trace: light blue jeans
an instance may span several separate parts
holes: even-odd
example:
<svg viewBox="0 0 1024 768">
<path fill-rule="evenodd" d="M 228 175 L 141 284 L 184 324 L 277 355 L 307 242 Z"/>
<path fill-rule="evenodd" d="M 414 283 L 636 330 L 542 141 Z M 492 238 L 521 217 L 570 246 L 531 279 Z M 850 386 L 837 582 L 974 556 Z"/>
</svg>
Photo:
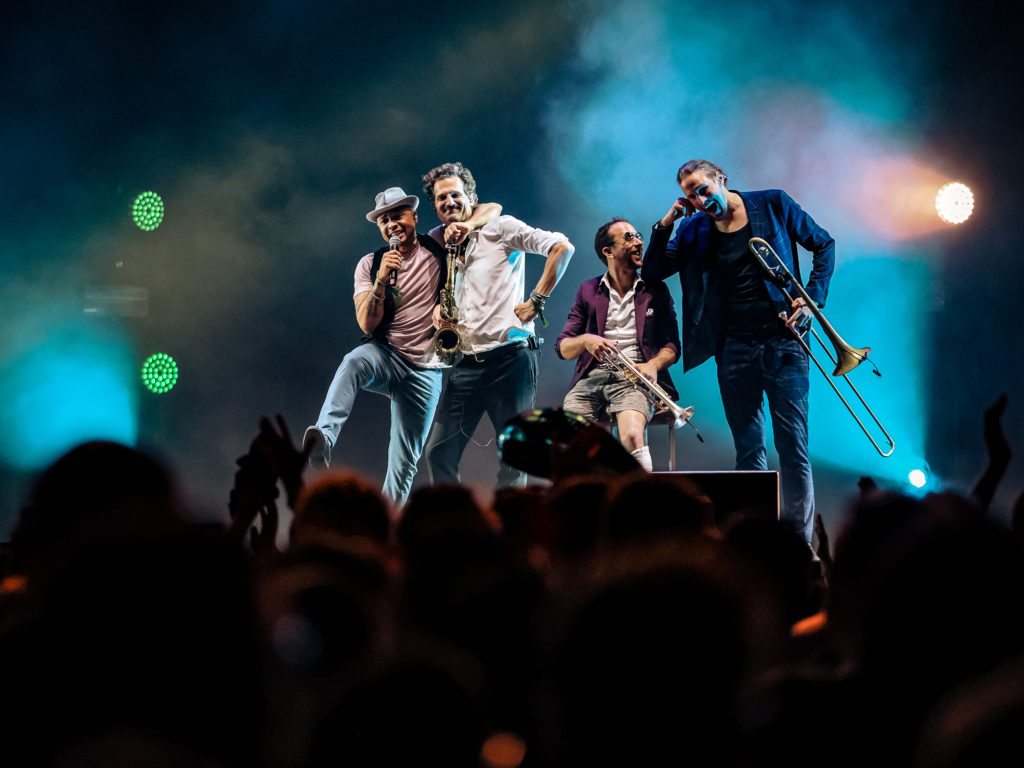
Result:
<svg viewBox="0 0 1024 768">
<path fill-rule="evenodd" d="M 442 383 L 442 370 L 418 368 L 389 346 L 376 341 L 370 341 L 355 348 L 345 356 L 335 374 L 317 421 L 317 426 L 326 438 L 329 450 L 336 444 L 341 431 L 350 414 L 360 389 L 386 396 L 391 400 L 391 421 L 387 471 L 382 493 L 397 506 L 403 505 L 409 496 L 416 470 L 439 399 Z"/>
</svg>

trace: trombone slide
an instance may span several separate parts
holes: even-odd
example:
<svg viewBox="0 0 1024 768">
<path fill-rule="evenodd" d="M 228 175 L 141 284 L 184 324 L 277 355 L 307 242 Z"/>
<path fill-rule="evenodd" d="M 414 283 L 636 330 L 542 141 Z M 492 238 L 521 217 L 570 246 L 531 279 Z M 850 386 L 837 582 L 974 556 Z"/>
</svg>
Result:
<svg viewBox="0 0 1024 768">
<path fill-rule="evenodd" d="M 812 327 L 810 331 L 835 366 L 830 376 L 814 354 L 805 337 L 797 328 L 791 327 L 792 332 L 870 441 L 881 456 L 888 457 L 894 452 L 895 444 L 891 437 L 847 374 L 868 358 L 871 347 L 857 349 L 846 343 L 825 317 L 813 300 L 767 241 L 759 237 L 752 237 L 747 244 L 749 248 L 762 267 L 779 288 L 791 306 L 795 300 L 787 289 L 787 285 L 800 296 L 813 316 L 819 323 L 835 349 L 835 355 Z M 888 447 L 883 449 L 869 431 L 832 379 L 840 376 L 845 380 L 881 433 Z M 769 266 L 768 257 L 774 258 L 775 266 Z M 779 315 L 785 320 L 785 312 Z"/>
</svg>

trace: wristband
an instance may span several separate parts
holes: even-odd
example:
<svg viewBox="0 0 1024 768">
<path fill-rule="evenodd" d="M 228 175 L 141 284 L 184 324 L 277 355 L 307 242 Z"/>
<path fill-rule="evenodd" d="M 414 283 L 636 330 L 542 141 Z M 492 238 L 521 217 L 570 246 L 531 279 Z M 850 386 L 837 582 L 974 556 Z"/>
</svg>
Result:
<svg viewBox="0 0 1024 768">
<path fill-rule="evenodd" d="M 543 312 L 544 305 L 543 301 L 539 301 L 531 295 L 531 302 L 541 322 L 543 327 L 548 327 L 549 325 Z"/>
</svg>

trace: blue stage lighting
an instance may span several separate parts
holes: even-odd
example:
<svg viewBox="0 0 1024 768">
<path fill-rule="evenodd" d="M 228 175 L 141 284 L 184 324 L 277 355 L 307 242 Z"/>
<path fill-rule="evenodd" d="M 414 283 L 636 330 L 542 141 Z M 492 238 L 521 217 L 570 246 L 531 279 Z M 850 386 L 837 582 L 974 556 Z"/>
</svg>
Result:
<svg viewBox="0 0 1024 768">
<path fill-rule="evenodd" d="M 92 439 L 107 439 L 131 445 L 137 438 L 138 396 L 136 392 L 134 354 L 130 340 L 117 325 L 82 318 L 80 308 L 43 305 L 16 311 L 10 336 L 14 343 L 0 346 L 0 422 L 6 426 L 0 437 L 0 461 L 16 468 L 30 470 L 43 467 L 77 444 Z"/>
</svg>

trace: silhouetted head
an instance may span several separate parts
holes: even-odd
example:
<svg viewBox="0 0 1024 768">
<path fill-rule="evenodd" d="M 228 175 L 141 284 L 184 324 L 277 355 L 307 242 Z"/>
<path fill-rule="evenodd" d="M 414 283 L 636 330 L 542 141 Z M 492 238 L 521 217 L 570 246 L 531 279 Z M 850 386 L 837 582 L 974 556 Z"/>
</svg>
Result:
<svg viewBox="0 0 1024 768">
<path fill-rule="evenodd" d="M 713 525 L 714 521 L 711 503 L 690 480 L 675 476 L 657 476 L 645 473 L 624 479 L 619 487 L 614 491 L 608 506 L 608 535 L 610 540 L 619 541 L 644 536 L 657 536 L 675 533 L 692 533 Z"/>
<path fill-rule="evenodd" d="M 332 472 L 323 475 L 304 487 L 297 501 L 291 532 L 293 545 L 299 541 L 317 537 L 317 531 L 350 536 L 368 537 L 380 543 L 385 543 L 389 540 L 390 524 L 387 502 L 376 487 L 355 472 Z"/>
<path fill-rule="evenodd" d="M 151 456 L 121 444 L 104 441 L 86 442 L 71 450 L 49 467 L 39 478 L 12 534 L 12 570 L 47 568 L 67 560 L 72 553 L 90 547 L 100 541 L 167 532 L 178 527 L 183 519 L 176 490 L 169 472 Z"/>
</svg>

